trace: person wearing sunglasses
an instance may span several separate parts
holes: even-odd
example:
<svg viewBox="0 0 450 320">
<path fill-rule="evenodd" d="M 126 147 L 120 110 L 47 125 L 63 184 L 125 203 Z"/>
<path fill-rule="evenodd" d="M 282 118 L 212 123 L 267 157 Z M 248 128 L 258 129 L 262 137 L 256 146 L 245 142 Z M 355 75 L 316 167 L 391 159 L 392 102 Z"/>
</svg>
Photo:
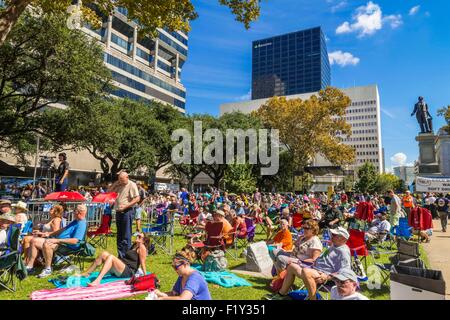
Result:
<svg viewBox="0 0 450 320">
<path fill-rule="evenodd" d="M 369 300 L 368 298 L 357 291 L 358 287 L 358 281 L 357 276 L 352 270 L 348 269 L 344 269 L 338 273 L 333 275 L 333 280 L 336 285 L 332 287 L 330 295 L 332 300 Z"/>
<path fill-rule="evenodd" d="M 108 272 L 119 278 L 130 278 L 136 274 L 139 268 L 145 276 L 146 272 L 146 258 L 148 253 L 148 249 L 150 241 L 143 233 L 138 233 L 135 241 L 131 248 L 126 252 L 124 258 L 118 258 L 106 251 L 102 252 L 88 269 L 80 276 L 89 277 L 92 272 L 96 270 L 97 267 L 102 265 L 100 272 L 95 280 L 88 284 L 88 286 L 97 286 Z"/>
<path fill-rule="evenodd" d="M 154 291 L 159 300 L 212 300 L 207 284 L 203 276 L 196 270 L 191 267 L 191 263 L 195 257 L 195 253 L 188 247 L 184 247 L 181 251 L 177 252 L 174 257 L 172 263 L 172 267 L 177 274 L 178 278 L 171 291 L 165 293 L 158 290 Z"/>
<path fill-rule="evenodd" d="M 323 247 L 318 235 L 319 231 L 319 227 L 317 222 L 311 219 L 303 223 L 303 235 L 296 240 L 294 244 L 293 251 L 291 252 L 285 250 L 275 249 L 272 251 L 271 255 L 274 259 L 274 264 L 277 271 L 279 273 L 287 268 L 290 263 L 295 263 L 299 262 L 312 264 L 319 257 L 322 251 Z"/>
</svg>

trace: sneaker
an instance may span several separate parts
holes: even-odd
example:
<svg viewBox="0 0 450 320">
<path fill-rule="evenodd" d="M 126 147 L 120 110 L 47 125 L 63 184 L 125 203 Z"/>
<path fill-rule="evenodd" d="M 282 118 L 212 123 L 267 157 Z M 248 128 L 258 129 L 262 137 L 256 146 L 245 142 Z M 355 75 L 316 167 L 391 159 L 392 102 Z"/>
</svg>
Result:
<svg viewBox="0 0 450 320">
<path fill-rule="evenodd" d="M 287 298 L 287 296 L 284 296 L 278 293 L 275 294 L 266 296 L 265 299 L 268 300 L 286 300 Z"/>
<path fill-rule="evenodd" d="M 35 269 L 33 267 L 29 268 L 31 267 L 26 267 L 26 271 L 28 275 L 32 275 L 35 271 Z"/>
<path fill-rule="evenodd" d="M 52 273 L 52 271 L 49 267 L 48 269 L 46 268 L 44 269 L 43 269 L 41 273 L 36 277 L 41 278 L 45 278 L 51 275 Z"/>
</svg>

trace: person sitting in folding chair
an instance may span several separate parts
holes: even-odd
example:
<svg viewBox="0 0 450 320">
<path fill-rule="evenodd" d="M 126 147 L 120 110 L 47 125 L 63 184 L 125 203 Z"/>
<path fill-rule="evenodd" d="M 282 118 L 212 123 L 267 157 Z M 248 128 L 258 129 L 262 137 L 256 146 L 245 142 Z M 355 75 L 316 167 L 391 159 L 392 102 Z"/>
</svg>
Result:
<svg viewBox="0 0 450 320">
<path fill-rule="evenodd" d="M 98 266 L 102 265 L 100 272 L 95 280 L 87 285 L 90 286 L 95 286 L 99 285 L 104 276 L 109 272 L 120 278 L 132 278 L 139 270 L 141 275 L 146 275 L 146 259 L 150 241 L 151 240 L 142 233 L 138 233 L 136 240 L 130 249 L 128 250 L 123 258 L 118 258 L 106 251 L 104 251 L 97 257 L 93 263 L 82 275 L 84 277 L 89 277 L 92 272 L 95 271 Z"/>
<path fill-rule="evenodd" d="M 318 236 L 319 232 L 319 227 L 317 222 L 310 219 L 303 226 L 304 234 L 296 240 L 292 253 L 286 250 L 274 249 L 269 252 L 274 261 L 274 265 L 278 274 L 285 270 L 290 263 L 296 263 L 300 261 L 304 263 L 309 263 L 311 264 L 321 255 L 323 248 L 322 244 Z"/>
<path fill-rule="evenodd" d="M 387 219 L 388 215 L 387 211 L 383 211 L 377 214 L 377 218 L 372 221 L 371 226 L 365 235 L 368 242 L 376 241 L 383 242 L 386 238 L 390 231 L 391 227 L 390 223 Z"/>
<path fill-rule="evenodd" d="M 302 279 L 308 291 L 309 300 L 316 300 L 317 285 L 326 283 L 333 279 L 331 274 L 336 273 L 343 269 L 351 269 L 351 253 L 346 243 L 350 236 L 346 229 L 342 227 L 338 227 L 334 229 L 330 229 L 330 233 L 332 234 L 332 246 L 327 250 L 314 262 L 313 266 L 309 266 L 302 263 L 291 263 L 287 269 L 287 273 L 282 286 L 278 293 L 271 297 L 271 300 L 282 300 L 288 293 L 290 288 L 293 284 L 296 276 Z"/>
<path fill-rule="evenodd" d="M 86 219 L 87 209 L 86 205 L 81 204 L 76 207 L 74 214 L 74 220 L 64 228 L 53 232 L 45 232 L 33 238 L 30 243 L 30 248 L 27 263 L 27 273 L 34 273 L 34 264 L 39 252 L 42 252 L 45 262 L 45 267 L 37 277 L 43 278 L 52 275 L 52 270 L 51 266 L 54 254 L 61 245 L 61 250 L 75 250 L 79 248 L 79 244 L 84 238 L 86 233 L 87 225 Z"/>
<path fill-rule="evenodd" d="M 358 279 L 356 274 L 352 270 L 348 269 L 343 269 L 338 273 L 332 275 L 333 281 L 336 285 L 331 288 L 331 300 L 370 300 L 365 296 L 358 292 L 357 293 L 358 285 Z"/>
<path fill-rule="evenodd" d="M 23 239 L 23 252 L 27 258 L 29 254 L 28 251 L 30 247 L 31 240 L 36 236 L 42 236 L 46 232 L 52 233 L 57 231 L 63 227 L 63 220 L 62 216 L 64 211 L 63 207 L 59 205 L 56 205 L 50 209 L 49 213 L 50 217 L 50 221 L 45 224 L 39 224 L 37 229 L 32 231 L 32 235 L 26 235 Z"/>
<path fill-rule="evenodd" d="M 11 225 L 15 224 L 16 219 L 15 216 L 10 213 L 7 213 L 0 215 L 0 255 L 2 255 L 6 249 L 8 244 L 8 230 Z"/>
</svg>

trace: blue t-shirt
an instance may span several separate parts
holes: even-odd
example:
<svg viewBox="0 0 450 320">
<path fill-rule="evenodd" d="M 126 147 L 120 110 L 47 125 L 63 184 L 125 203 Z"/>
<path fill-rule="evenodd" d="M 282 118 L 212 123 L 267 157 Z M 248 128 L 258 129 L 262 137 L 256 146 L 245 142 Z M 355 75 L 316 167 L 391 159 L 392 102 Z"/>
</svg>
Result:
<svg viewBox="0 0 450 320">
<path fill-rule="evenodd" d="M 81 220 L 75 220 L 73 221 L 68 225 L 64 229 L 57 237 L 59 239 L 68 239 L 75 238 L 79 240 L 80 241 L 84 240 L 84 238 L 86 233 L 87 223 L 85 219 Z M 69 248 L 76 249 L 79 247 L 79 243 L 75 245 L 68 245 Z"/>
<path fill-rule="evenodd" d="M 190 291 L 193 295 L 192 300 L 212 300 L 208 288 L 207 283 L 203 276 L 199 272 L 195 271 L 189 277 L 186 283 L 184 288 L 181 287 L 182 283 L 182 277 L 180 276 L 177 280 L 172 290 L 179 296 L 185 290 Z"/>
</svg>

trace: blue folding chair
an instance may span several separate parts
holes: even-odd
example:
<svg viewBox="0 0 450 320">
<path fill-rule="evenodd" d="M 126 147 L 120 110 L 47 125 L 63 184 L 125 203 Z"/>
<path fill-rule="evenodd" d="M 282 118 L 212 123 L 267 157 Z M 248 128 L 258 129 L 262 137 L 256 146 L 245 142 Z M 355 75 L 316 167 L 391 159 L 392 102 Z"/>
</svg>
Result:
<svg viewBox="0 0 450 320">
<path fill-rule="evenodd" d="M 169 216 L 166 209 L 161 213 L 163 214 L 158 215 L 156 223 L 152 224 L 147 224 L 147 226 L 143 228 L 143 232 L 149 235 L 153 242 L 155 246 L 159 247 L 165 254 L 171 255 L 173 246 L 173 218 L 169 220 Z"/>
</svg>

